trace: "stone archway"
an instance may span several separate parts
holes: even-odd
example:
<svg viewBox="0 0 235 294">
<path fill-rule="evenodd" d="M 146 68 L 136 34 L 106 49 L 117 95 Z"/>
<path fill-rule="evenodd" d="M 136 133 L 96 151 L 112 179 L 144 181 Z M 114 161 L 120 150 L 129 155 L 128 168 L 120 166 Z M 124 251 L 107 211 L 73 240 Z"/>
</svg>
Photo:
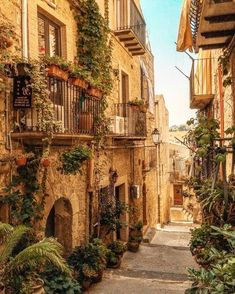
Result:
<svg viewBox="0 0 235 294">
<path fill-rule="evenodd" d="M 54 237 L 61 243 L 64 248 L 64 252 L 66 256 L 68 254 L 71 252 L 72 248 L 72 208 L 71 204 L 69 200 L 65 198 L 59 198 L 54 204 L 47 218 L 46 224 L 46 228 L 45 233 L 46 237 L 50 237 L 50 236 Z"/>
</svg>

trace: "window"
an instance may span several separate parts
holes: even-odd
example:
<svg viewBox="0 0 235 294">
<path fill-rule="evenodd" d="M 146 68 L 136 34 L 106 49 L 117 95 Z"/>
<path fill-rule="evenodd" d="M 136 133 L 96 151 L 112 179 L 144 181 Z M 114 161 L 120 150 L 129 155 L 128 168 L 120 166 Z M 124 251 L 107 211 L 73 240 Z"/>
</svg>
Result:
<svg viewBox="0 0 235 294">
<path fill-rule="evenodd" d="M 40 14 L 38 16 L 38 36 L 39 50 L 39 54 L 40 56 L 47 55 L 52 56 L 57 55 L 61 55 L 60 48 L 60 27 L 49 19 L 44 16 Z"/>
</svg>

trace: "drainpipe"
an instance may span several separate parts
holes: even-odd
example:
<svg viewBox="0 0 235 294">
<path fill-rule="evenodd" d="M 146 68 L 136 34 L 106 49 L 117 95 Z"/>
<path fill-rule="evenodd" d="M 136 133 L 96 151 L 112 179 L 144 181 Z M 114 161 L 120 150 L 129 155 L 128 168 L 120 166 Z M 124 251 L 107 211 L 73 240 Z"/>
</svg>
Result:
<svg viewBox="0 0 235 294">
<path fill-rule="evenodd" d="M 28 59 L 28 0 L 22 0 L 22 56 L 24 59 Z"/>
<path fill-rule="evenodd" d="M 220 117 L 221 133 L 221 138 L 224 138 L 224 108 L 223 93 L 223 89 L 222 74 L 222 70 L 220 65 L 218 68 L 218 78 L 219 90 L 219 94 L 220 110 Z"/>
</svg>

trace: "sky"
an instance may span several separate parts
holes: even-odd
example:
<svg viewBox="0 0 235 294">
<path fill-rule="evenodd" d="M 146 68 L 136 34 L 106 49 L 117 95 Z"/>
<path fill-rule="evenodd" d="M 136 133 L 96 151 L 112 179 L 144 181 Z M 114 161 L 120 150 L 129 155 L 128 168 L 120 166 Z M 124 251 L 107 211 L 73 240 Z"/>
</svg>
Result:
<svg viewBox="0 0 235 294">
<path fill-rule="evenodd" d="M 141 4 L 146 23 L 151 46 L 155 59 L 155 94 L 163 94 L 165 99 L 166 105 L 169 111 L 170 126 L 175 125 L 183 124 L 194 115 L 194 111 L 190 110 L 189 105 L 189 84 L 188 79 L 181 74 L 174 66 L 178 66 L 188 76 L 190 72 L 191 62 L 189 57 L 185 53 L 177 52 L 175 44 L 177 37 L 180 14 L 183 0 L 141 0 Z"/>
</svg>

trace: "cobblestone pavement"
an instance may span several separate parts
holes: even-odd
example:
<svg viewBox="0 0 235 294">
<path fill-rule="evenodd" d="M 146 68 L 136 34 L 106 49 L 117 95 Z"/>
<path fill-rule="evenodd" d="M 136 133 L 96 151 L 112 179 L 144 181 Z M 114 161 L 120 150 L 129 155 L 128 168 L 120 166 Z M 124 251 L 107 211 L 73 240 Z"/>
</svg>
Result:
<svg viewBox="0 0 235 294">
<path fill-rule="evenodd" d="M 165 230 L 157 231 L 155 236 L 150 244 L 142 244 L 138 253 L 133 253 L 127 252 L 125 255 L 120 269 L 106 271 L 102 282 L 93 286 L 87 293 L 92 294 L 177 294 L 184 293 L 184 291 L 190 284 L 187 280 L 187 267 L 196 266 L 187 246 L 190 236 L 188 228 L 178 229 L 174 226 L 167 226 Z"/>
</svg>

